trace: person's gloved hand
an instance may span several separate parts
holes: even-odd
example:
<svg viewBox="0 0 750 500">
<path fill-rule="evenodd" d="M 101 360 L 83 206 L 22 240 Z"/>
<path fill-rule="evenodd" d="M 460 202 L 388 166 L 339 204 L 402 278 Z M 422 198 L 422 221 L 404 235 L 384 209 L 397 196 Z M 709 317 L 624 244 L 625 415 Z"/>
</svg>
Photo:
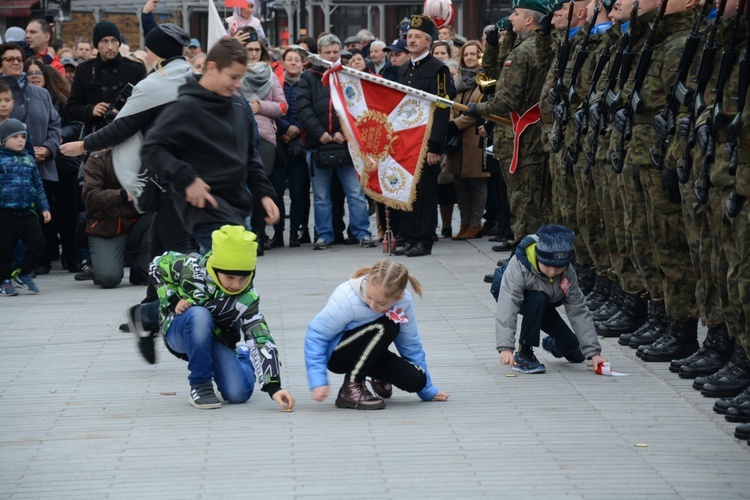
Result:
<svg viewBox="0 0 750 500">
<path fill-rule="evenodd" d="M 659 140 L 663 141 L 668 138 L 669 132 L 669 126 L 668 119 L 663 116 L 664 115 L 660 113 L 655 116 L 654 123 L 654 128 L 655 134 Z"/>
<path fill-rule="evenodd" d="M 547 97 L 549 102 L 554 108 L 557 104 L 561 102 L 561 91 L 557 84 L 550 89 Z"/>
<path fill-rule="evenodd" d="M 573 124 L 574 128 L 579 134 L 583 134 L 587 131 L 588 125 L 588 118 L 584 109 L 578 109 L 573 116 Z"/>
<path fill-rule="evenodd" d="M 704 124 L 697 128 L 695 132 L 698 147 L 701 153 L 704 155 L 707 153 L 709 140 L 709 133 L 708 126 Z"/>
<path fill-rule="evenodd" d="M 625 108 L 622 108 L 616 112 L 613 121 L 613 126 L 620 134 L 624 134 L 627 125 L 627 121 L 628 121 Z"/>
<path fill-rule="evenodd" d="M 553 14 L 552 13 L 544 15 L 540 21 L 538 34 L 541 36 L 550 36 L 552 29 L 552 24 Z"/>
<path fill-rule="evenodd" d="M 564 126 L 568 124 L 569 118 L 569 110 L 565 103 L 561 103 L 554 107 L 553 113 L 553 117 L 556 123 L 557 122 L 559 126 Z"/>
<path fill-rule="evenodd" d="M 677 172 L 668 168 L 663 168 L 662 173 L 662 187 L 667 193 L 669 200 L 674 203 L 681 203 L 681 195 L 679 187 L 679 181 Z"/>
<path fill-rule="evenodd" d="M 481 115 L 477 112 L 477 104 L 475 103 L 471 103 L 466 107 L 468 107 L 467 111 L 464 112 L 464 115 L 474 119 L 482 119 Z"/>
<path fill-rule="evenodd" d="M 487 44 L 494 47 L 498 46 L 499 42 L 499 34 L 497 26 L 493 25 L 485 30 L 486 40 Z"/>
<path fill-rule="evenodd" d="M 589 106 L 589 124 L 592 129 L 597 133 L 602 123 L 602 115 L 601 110 L 600 103 L 596 102 Z"/>
<path fill-rule="evenodd" d="M 691 119 L 688 117 L 684 117 L 679 120 L 678 127 L 678 135 L 683 139 L 691 142 L 694 138 L 689 137 L 691 128 Z"/>
</svg>

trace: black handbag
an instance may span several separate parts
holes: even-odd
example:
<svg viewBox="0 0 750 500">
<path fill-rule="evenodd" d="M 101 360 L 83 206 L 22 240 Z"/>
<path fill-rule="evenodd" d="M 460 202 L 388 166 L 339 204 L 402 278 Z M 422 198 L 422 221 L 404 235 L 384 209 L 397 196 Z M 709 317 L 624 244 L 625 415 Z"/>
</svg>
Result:
<svg viewBox="0 0 750 500">
<path fill-rule="evenodd" d="M 346 144 L 339 144 L 331 142 L 326 144 L 321 144 L 314 154 L 316 166 L 321 169 L 333 169 L 353 165 L 353 161 Z"/>
</svg>

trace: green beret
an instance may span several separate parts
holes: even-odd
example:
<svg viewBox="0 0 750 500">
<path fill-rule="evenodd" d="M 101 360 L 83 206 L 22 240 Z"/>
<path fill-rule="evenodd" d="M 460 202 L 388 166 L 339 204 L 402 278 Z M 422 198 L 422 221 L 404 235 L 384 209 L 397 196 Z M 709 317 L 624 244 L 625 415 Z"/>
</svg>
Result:
<svg viewBox="0 0 750 500">
<path fill-rule="evenodd" d="M 526 9 L 536 11 L 545 14 L 549 13 L 549 8 L 547 0 L 514 0 L 512 6 L 513 9 Z"/>
<path fill-rule="evenodd" d="M 509 16 L 507 16 L 496 22 L 497 27 L 500 32 L 507 31 L 509 23 Z"/>
<path fill-rule="evenodd" d="M 607 11 L 610 12 L 613 8 L 616 2 L 616 0 L 601 0 L 602 7 Z"/>
<path fill-rule="evenodd" d="M 550 0 L 548 4 L 548 9 L 549 13 L 553 13 L 561 9 L 563 4 L 564 3 L 557 0 Z"/>
</svg>

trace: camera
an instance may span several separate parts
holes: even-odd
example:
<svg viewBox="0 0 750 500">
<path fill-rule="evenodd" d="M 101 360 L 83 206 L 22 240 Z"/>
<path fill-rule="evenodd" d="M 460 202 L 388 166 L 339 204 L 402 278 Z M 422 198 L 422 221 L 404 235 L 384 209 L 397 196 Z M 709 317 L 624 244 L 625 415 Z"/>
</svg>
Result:
<svg viewBox="0 0 750 500">
<path fill-rule="evenodd" d="M 117 96 L 114 102 L 110 104 L 105 114 L 104 118 L 107 123 L 111 123 L 115 119 L 116 113 L 120 111 L 132 93 L 134 86 L 129 82 L 120 92 Z"/>
</svg>

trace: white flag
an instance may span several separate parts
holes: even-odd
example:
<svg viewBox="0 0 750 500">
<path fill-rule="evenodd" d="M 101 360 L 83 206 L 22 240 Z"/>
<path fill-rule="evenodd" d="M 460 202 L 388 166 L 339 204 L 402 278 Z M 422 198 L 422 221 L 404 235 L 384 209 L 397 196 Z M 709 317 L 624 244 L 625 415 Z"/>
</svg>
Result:
<svg viewBox="0 0 750 500">
<path fill-rule="evenodd" d="M 223 23 L 219 15 L 213 0 L 208 0 L 208 29 L 206 54 L 222 37 L 227 36 Z"/>
</svg>

